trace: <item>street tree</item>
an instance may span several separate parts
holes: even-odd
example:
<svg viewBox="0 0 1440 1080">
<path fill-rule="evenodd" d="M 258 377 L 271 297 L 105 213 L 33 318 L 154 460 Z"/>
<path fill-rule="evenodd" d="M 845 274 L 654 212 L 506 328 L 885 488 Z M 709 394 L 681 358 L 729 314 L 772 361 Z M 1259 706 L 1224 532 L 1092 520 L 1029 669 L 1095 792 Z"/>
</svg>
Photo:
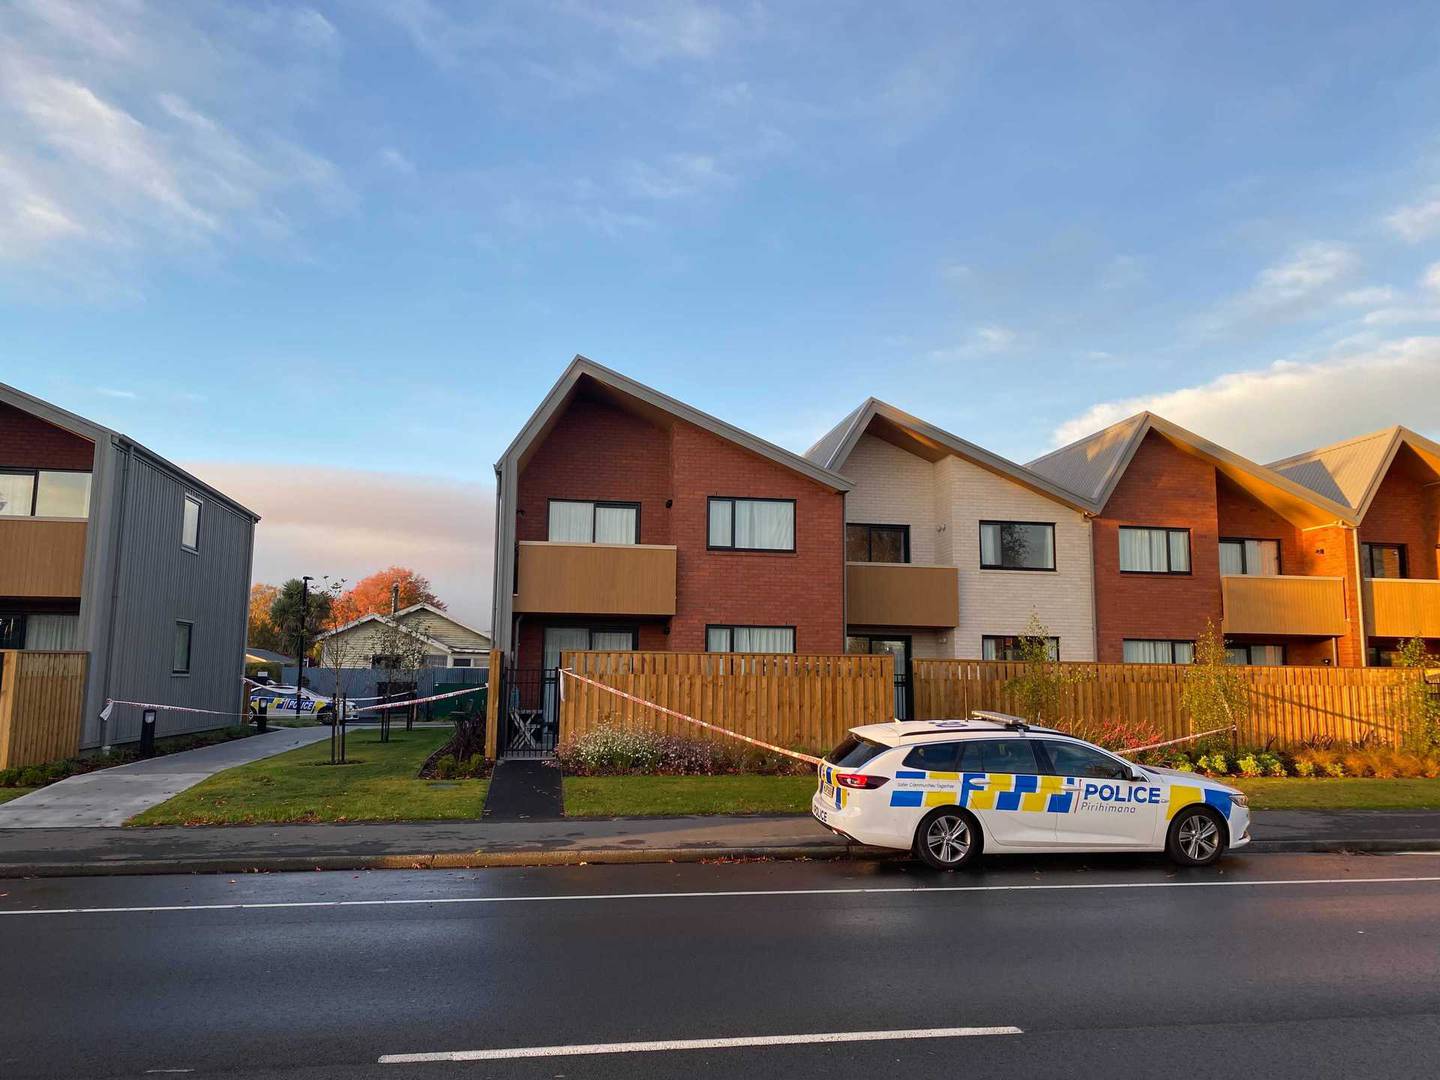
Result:
<svg viewBox="0 0 1440 1080">
<path fill-rule="evenodd" d="M 394 692 L 397 685 L 405 684 L 413 688 L 418 684 L 418 673 L 425 665 L 429 644 L 425 639 L 396 620 L 383 616 L 376 621 L 377 628 L 372 639 L 374 654 L 384 670 L 390 693 Z M 388 743 L 392 710 L 382 710 L 381 741 Z M 413 706 L 407 724 L 407 729 L 413 726 Z"/>
<path fill-rule="evenodd" d="M 308 653 L 317 636 L 329 622 L 339 595 L 326 577 L 322 579 L 323 585 L 306 591 L 301 579 L 293 578 L 285 582 L 272 602 L 270 616 L 285 649 L 297 656 L 302 648 Z"/>
<path fill-rule="evenodd" d="M 253 647 L 273 651 L 282 651 L 283 645 L 280 632 L 272 617 L 273 606 L 281 591 L 277 586 L 256 581 L 250 588 L 247 630 L 247 644 Z"/>
<path fill-rule="evenodd" d="M 1028 719 L 1037 724 L 1058 720 L 1067 688 L 1092 677 L 1092 672 L 1082 668 L 1067 668 L 1058 660 L 1049 629 L 1033 610 L 1018 643 L 1019 662 L 1023 665 L 1023 671 L 1005 682 L 1003 689 L 1015 698 L 1018 710 Z"/>
<path fill-rule="evenodd" d="M 336 602 L 344 591 L 345 579 L 327 580 L 310 598 L 313 603 L 318 597 L 325 613 L 324 618 L 317 628 L 317 633 L 331 633 L 318 646 L 320 664 L 329 676 L 325 681 L 330 684 L 334 714 L 334 727 L 331 734 L 331 764 L 344 764 L 346 760 L 346 741 L 345 722 L 347 709 L 346 690 L 343 680 L 345 671 L 356 666 L 366 644 L 359 635 L 340 635 L 332 633 L 348 623 Z"/>
<path fill-rule="evenodd" d="M 1419 637 L 1403 642 L 1393 661 L 1393 667 L 1413 673 L 1414 677 L 1403 683 L 1395 707 L 1396 723 L 1408 748 L 1423 754 L 1440 747 L 1440 688 L 1427 682 L 1427 673 L 1440 667 L 1440 658 L 1430 654 L 1424 640 Z"/>
<path fill-rule="evenodd" d="M 1182 704 L 1191 719 L 1192 731 L 1202 731 L 1229 726 L 1235 733 L 1248 717 L 1250 710 L 1250 684 L 1240 668 L 1229 663 L 1224 640 L 1211 621 L 1207 620 L 1206 629 L 1196 641 L 1193 663 L 1187 668 L 1182 689 Z"/>
</svg>

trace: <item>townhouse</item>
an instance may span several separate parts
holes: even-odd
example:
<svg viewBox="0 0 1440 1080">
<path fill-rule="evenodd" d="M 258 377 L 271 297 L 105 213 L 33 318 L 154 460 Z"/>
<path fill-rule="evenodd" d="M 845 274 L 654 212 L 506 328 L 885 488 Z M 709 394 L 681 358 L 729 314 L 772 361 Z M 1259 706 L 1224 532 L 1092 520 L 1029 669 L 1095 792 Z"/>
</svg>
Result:
<svg viewBox="0 0 1440 1080">
<path fill-rule="evenodd" d="M 180 706 L 223 713 L 165 713 L 163 735 L 226 725 L 240 706 L 255 514 L 217 490 L 120 433 L 0 383 L 0 650 L 85 653 L 82 715 L 74 718 L 75 741 L 59 752 L 136 740 L 140 735 L 141 710 L 120 705 L 101 715 L 107 698 Z"/>
</svg>

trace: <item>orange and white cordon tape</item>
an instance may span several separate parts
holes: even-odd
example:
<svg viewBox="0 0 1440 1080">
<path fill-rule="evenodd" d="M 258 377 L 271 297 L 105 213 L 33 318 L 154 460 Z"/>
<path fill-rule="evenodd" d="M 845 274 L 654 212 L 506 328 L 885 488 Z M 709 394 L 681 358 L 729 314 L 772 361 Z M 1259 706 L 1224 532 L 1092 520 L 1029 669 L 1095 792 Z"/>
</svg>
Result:
<svg viewBox="0 0 1440 1080">
<path fill-rule="evenodd" d="M 1232 732 L 1236 730 L 1233 724 L 1203 732 L 1157 743 L 1116 751 L 1120 755 L 1127 755 L 1164 747 L 1205 737 L 1223 732 Z"/>
<path fill-rule="evenodd" d="M 819 758 L 762 741 L 676 711 L 581 675 L 569 669 L 560 668 L 562 695 L 565 675 L 666 715 L 759 747 L 817 766 L 822 763 Z"/>
<path fill-rule="evenodd" d="M 422 698 L 407 699 L 391 703 L 368 706 L 358 709 L 352 710 L 355 714 L 372 711 L 381 711 L 452 698 L 478 692 L 487 688 L 483 685 L 430 696 Z"/>
</svg>

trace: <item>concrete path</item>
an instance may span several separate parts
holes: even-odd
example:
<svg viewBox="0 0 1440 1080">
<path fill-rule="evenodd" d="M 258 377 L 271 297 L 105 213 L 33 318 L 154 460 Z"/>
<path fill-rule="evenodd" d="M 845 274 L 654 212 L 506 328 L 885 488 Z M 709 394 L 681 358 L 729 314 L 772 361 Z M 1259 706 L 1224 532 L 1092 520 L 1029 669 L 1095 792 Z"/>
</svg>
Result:
<svg viewBox="0 0 1440 1080">
<path fill-rule="evenodd" d="M 121 826 L 127 819 L 174 796 L 218 772 L 326 739 L 330 733 L 329 727 L 275 729 L 267 733 L 70 777 L 0 806 L 0 829 L 113 828 Z"/>
</svg>

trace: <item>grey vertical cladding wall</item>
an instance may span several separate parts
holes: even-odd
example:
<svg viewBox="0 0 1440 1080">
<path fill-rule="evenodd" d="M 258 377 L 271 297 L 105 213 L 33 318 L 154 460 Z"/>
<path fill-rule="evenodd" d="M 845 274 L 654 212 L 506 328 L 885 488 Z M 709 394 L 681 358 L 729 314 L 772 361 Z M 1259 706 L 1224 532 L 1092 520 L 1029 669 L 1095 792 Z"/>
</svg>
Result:
<svg viewBox="0 0 1440 1080">
<path fill-rule="evenodd" d="M 123 485 L 112 556 L 119 560 L 108 662 L 94 656 L 105 668 L 92 674 L 108 681 L 101 696 L 234 713 L 240 708 L 254 519 L 136 452 Z M 157 722 L 161 736 L 226 726 L 237 719 L 203 714 L 160 712 Z M 102 738 L 109 744 L 138 739 L 142 712 L 136 707 L 116 705 Z M 183 498 L 188 491 L 202 500 L 198 553 L 182 548 Z M 181 677 L 172 673 L 176 620 L 193 623 L 190 675 Z M 83 746 L 99 745 L 102 737 L 98 716 L 88 715 Z"/>
</svg>

